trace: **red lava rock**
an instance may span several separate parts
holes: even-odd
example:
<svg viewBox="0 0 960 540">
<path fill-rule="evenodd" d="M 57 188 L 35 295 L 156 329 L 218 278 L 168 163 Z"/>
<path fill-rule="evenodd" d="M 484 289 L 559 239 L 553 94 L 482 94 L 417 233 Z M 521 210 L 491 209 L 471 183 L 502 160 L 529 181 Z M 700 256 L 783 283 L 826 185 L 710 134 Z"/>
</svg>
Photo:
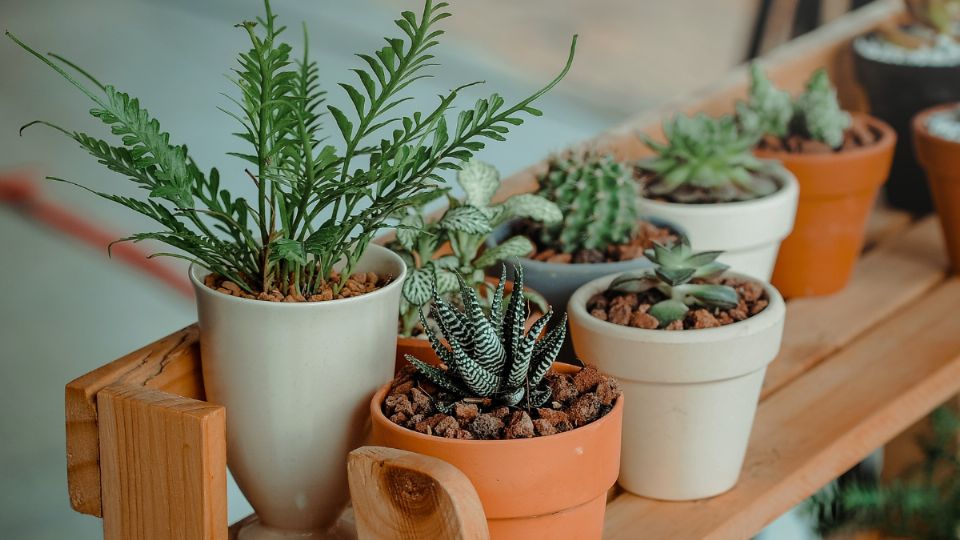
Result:
<svg viewBox="0 0 960 540">
<path fill-rule="evenodd" d="M 639 309 L 632 313 L 628 326 L 645 329 L 656 329 L 659 325 L 659 320 L 645 311 L 640 311 Z M 649 309 L 649 305 L 645 304 L 644 305 Z"/>
<path fill-rule="evenodd" d="M 475 404 L 466 404 L 462 402 L 458 402 L 454 404 L 454 415 L 462 425 L 474 420 L 479 414 L 479 407 Z"/>
<path fill-rule="evenodd" d="M 503 420 L 489 413 L 478 415 L 471 425 L 471 429 L 482 439 L 496 439 L 500 437 L 500 433 L 504 426 Z"/>
<path fill-rule="evenodd" d="M 551 389 L 553 399 L 562 403 L 565 403 L 577 396 L 577 391 L 575 386 L 569 378 L 565 375 L 561 375 L 549 378 L 548 383 Z"/>
<path fill-rule="evenodd" d="M 573 383 L 578 393 L 582 394 L 593 390 L 601 380 L 602 376 L 595 366 L 587 365 L 575 374 L 573 378 Z"/>
<path fill-rule="evenodd" d="M 387 397 L 385 403 L 388 411 L 391 411 L 395 413 L 402 413 L 409 417 L 414 415 L 414 410 L 413 406 L 406 394 L 396 394 Z"/>
<path fill-rule="evenodd" d="M 539 418 L 548 422 L 558 431 L 569 431 L 573 426 L 567 413 L 561 411 L 545 408 L 537 409 Z"/>
<path fill-rule="evenodd" d="M 632 315 L 632 307 L 622 303 L 621 304 L 611 305 L 607 312 L 607 320 L 612 323 L 622 325 L 628 325 Z"/>
<path fill-rule="evenodd" d="M 597 308 L 590 311 L 591 315 L 603 321 L 607 321 L 607 312 L 603 309 Z"/>
<path fill-rule="evenodd" d="M 538 419 L 533 421 L 533 425 L 536 435 L 541 436 L 547 436 L 552 435 L 558 433 L 557 429 L 554 425 L 547 421 L 543 419 Z"/>
<path fill-rule="evenodd" d="M 532 420 L 526 411 L 518 410 L 513 413 L 507 426 L 504 433 L 504 439 L 529 438 L 535 436 L 534 426 Z"/>
<path fill-rule="evenodd" d="M 683 330 L 683 321 L 681 320 L 675 320 L 668 324 L 664 329 L 667 330 Z"/>
<path fill-rule="evenodd" d="M 590 393 L 581 395 L 573 402 L 569 408 L 568 415 L 574 426 L 578 427 L 590 423 L 599 417 L 601 402 L 599 398 L 596 394 Z"/>
<path fill-rule="evenodd" d="M 606 310 L 609 305 L 609 300 L 601 293 L 595 295 L 588 300 L 587 304 L 591 309 L 595 309 Z"/>
<path fill-rule="evenodd" d="M 427 413 L 433 411 L 432 402 L 429 396 L 418 388 L 412 387 L 408 389 L 410 398 L 413 403 L 414 411 L 418 413 Z"/>
<path fill-rule="evenodd" d="M 474 439 L 473 435 L 468 430 L 457 428 L 451 428 L 446 431 L 443 436 L 450 439 L 470 440 Z"/>
<path fill-rule="evenodd" d="M 611 378 L 605 378 L 597 385 L 596 394 L 602 405 L 608 406 L 612 406 L 614 402 L 620 395 L 622 393 L 616 380 Z"/>
<path fill-rule="evenodd" d="M 501 406 L 491 411 L 491 414 L 496 417 L 502 419 L 506 418 L 510 413 L 509 407 Z"/>
<path fill-rule="evenodd" d="M 444 436 L 448 430 L 453 429 L 459 430 L 460 426 L 455 417 L 445 415 L 439 422 L 437 422 L 433 429 L 435 433 L 439 435 Z"/>
<path fill-rule="evenodd" d="M 757 314 L 767 307 L 769 301 L 765 300 L 758 300 L 750 309 L 750 316 Z"/>
<path fill-rule="evenodd" d="M 402 412 L 397 412 L 389 417 L 390 420 L 396 424 L 401 425 L 405 425 L 409 417 Z"/>
<path fill-rule="evenodd" d="M 742 300 L 749 303 L 757 301 L 764 293 L 763 287 L 759 283 L 751 281 L 746 281 L 740 283 L 735 287 L 740 295 Z"/>
<path fill-rule="evenodd" d="M 722 325 L 715 316 L 705 309 L 697 309 L 692 312 L 691 316 L 693 320 L 693 328 L 697 329 L 718 327 Z"/>
</svg>

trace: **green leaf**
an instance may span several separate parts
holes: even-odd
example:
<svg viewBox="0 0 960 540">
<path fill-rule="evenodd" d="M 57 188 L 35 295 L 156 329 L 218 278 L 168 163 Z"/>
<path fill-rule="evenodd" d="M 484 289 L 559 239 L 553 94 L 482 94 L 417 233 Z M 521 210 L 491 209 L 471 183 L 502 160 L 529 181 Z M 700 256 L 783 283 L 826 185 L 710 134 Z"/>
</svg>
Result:
<svg viewBox="0 0 960 540">
<path fill-rule="evenodd" d="M 481 210 L 473 206 L 465 206 L 467 205 L 449 209 L 437 224 L 441 229 L 468 234 L 488 234 L 491 230 L 491 226 L 487 218 Z"/>
<path fill-rule="evenodd" d="M 474 158 L 463 164 L 457 175 L 457 181 L 465 193 L 465 204 L 479 208 L 483 208 L 489 205 L 490 201 L 500 185 L 500 175 L 495 167 Z"/>
<path fill-rule="evenodd" d="M 677 268 L 672 268 L 660 266 L 655 269 L 656 275 L 664 282 L 672 286 L 677 286 L 686 283 L 693 277 L 696 272 L 696 269 L 683 267 Z"/>
<path fill-rule="evenodd" d="M 647 270 L 625 273 L 618 276 L 612 281 L 609 287 L 612 290 L 630 293 L 640 293 L 645 292 L 657 286 L 658 280 L 654 270 L 648 268 Z"/>
<path fill-rule="evenodd" d="M 418 237 L 423 234 L 424 222 L 422 216 L 418 214 L 411 214 L 402 219 L 397 227 L 396 236 L 398 241 L 405 250 L 414 250 Z"/>
<path fill-rule="evenodd" d="M 672 322 L 683 318 L 689 309 L 683 302 L 671 299 L 659 302 L 655 304 L 649 309 L 648 313 L 656 318 L 660 323 L 661 327 L 667 326 Z"/>
<path fill-rule="evenodd" d="M 432 296 L 434 284 L 432 270 L 420 268 L 421 269 L 412 269 L 403 284 L 402 294 L 406 301 L 415 306 L 421 306 L 429 302 Z"/>
<path fill-rule="evenodd" d="M 524 236 L 517 235 L 485 251 L 473 262 L 473 267 L 481 269 L 485 269 L 500 261 L 510 261 L 517 258 L 527 256 L 534 250 L 534 246 L 530 240 Z"/>
<path fill-rule="evenodd" d="M 270 243 L 270 254 L 269 261 L 276 262 L 283 260 L 293 264 L 303 265 L 307 263 L 306 252 L 304 244 L 293 239 L 280 238 Z"/>
<path fill-rule="evenodd" d="M 729 286 L 713 284 L 690 284 L 684 286 L 687 293 L 696 299 L 701 303 L 708 306 L 724 309 L 731 309 L 735 307 L 739 304 L 739 297 L 735 289 Z"/>
<path fill-rule="evenodd" d="M 563 214 L 557 204 L 539 195 L 533 194 L 520 194 L 511 197 L 501 204 L 504 210 L 497 220 L 501 222 L 517 218 L 524 218 L 546 224 L 559 223 L 563 218 Z"/>
</svg>

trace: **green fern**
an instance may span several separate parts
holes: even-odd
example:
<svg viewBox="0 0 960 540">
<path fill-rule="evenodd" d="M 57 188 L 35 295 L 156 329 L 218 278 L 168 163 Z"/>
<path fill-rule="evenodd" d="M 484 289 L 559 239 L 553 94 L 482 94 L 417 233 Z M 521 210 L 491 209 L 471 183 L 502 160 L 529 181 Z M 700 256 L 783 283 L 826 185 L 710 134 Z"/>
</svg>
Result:
<svg viewBox="0 0 960 540">
<path fill-rule="evenodd" d="M 448 3 L 426 0 L 421 14 L 405 11 L 395 23 L 402 33 L 373 54 L 358 54 L 364 66 L 353 70 L 358 83 L 339 83 L 354 108 L 348 112 L 324 102 L 317 65 L 309 56 L 305 28 L 303 56 L 296 61 L 268 1 L 262 18 L 237 25 L 249 37 L 250 49 L 240 54 L 234 74 L 240 98 L 230 98 L 236 108 L 224 111 L 240 122 L 237 136 L 250 145 L 250 151 L 230 153 L 251 165 L 242 175 L 257 185 L 257 200 L 250 202 L 221 187 L 218 169 L 204 173 L 190 156 L 186 146 L 170 142 L 170 137 L 136 99 L 99 81 L 59 55 L 42 55 L 8 32 L 17 44 L 60 74 L 95 103 L 90 113 L 108 126 L 121 143 L 115 144 L 44 121 L 30 122 L 55 128 L 73 139 L 102 164 L 148 191 L 146 198 L 132 198 L 99 192 L 94 193 L 155 220 L 162 230 L 135 234 L 122 240 L 156 239 L 180 251 L 160 254 L 184 258 L 238 283 L 247 293 L 291 288 L 308 297 L 330 278 L 335 264 L 344 263 L 343 273 L 350 274 L 374 235 L 392 223 L 391 218 L 430 199 L 443 182 L 442 171 L 456 169 L 489 141 L 504 141 L 511 127 L 521 125 L 526 117 L 542 115 L 532 104 L 567 75 L 577 43 L 574 35 L 566 64 L 558 76 L 540 90 L 510 106 L 496 93 L 461 111 L 451 127 L 446 118 L 461 90 L 475 82 L 440 95 L 436 107 L 408 115 L 393 114 L 396 106 L 412 98 L 403 94 L 410 84 L 429 75 L 434 49 L 443 33 L 436 25 L 449 16 Z M 323 119 L 332 118 L 343 145 L 325 144 Z"/>
</svg>

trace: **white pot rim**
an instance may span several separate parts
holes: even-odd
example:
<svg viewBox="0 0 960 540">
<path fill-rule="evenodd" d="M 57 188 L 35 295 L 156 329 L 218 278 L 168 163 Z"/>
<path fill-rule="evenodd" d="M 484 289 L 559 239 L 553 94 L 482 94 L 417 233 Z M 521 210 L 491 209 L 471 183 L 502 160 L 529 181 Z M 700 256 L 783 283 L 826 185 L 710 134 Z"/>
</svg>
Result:
<svg viewBox="0 0 960 540">
<path fill-rule="evenodd" d="M 239 306 L 243 305 L 272 306 L 284 309 L 322 309 L 366 302 L 375 302 L 382 296 L 386 295 L 394 288 L 401 287 L 407 273 L 406 265 L 398 255 L 388 248 L 375 244 L 369 244 L 366 249 L 364 256 L 371 252 L 377 252 L 391 259 L 401 271 L 388 285 L 358 296 L 317 302 L 273 302 L 239 297 L 225 294 L 209 287 L 203 282 L 203 275 L 213 272 L 195 263 L 191 264 L 188 270 L 188 275 L 198 295 L 209 295 L 222 302 L 232 302 Z"/>
<path fill-rule="evenodd" d="M 608 275 L 592 281 L 578 288 L 568 303 L 568 313 L 570 318 L 575 319 L 590 331 L 606 338 L 648 343 L 682 344 L 716 342 L 756 334 L 767 330 L 781 323 L 785 314 L 785 302 L 777 289 L 768 283 L 753 277 L 736 272 L 727 272 L 723 275 L 760 283 L 766 292 L 769 304 L 761 312 L 742 321 L 713 328 L 677 330 L 651 329 L 644 329 L 615 324 L 592 316 L 586 309 L 586 303 L 595 294 L 605 291 L 609 285 L 619 274 Z"/>
</svg>

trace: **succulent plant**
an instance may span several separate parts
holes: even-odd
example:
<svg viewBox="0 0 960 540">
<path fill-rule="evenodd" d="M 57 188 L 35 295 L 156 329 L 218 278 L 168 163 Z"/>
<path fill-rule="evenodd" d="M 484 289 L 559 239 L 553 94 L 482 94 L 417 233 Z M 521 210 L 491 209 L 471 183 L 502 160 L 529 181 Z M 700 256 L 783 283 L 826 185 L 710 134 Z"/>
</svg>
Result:
<svg viewBox="0 0 960 540">
<path fill-rule="evenodd" d="M 645 183 L 645 196 L 667 197 L 674 201 L 684 203 L 737 201 L 758 198 L 776 191 L 778 184 L 769 176 L 775 165 L 759 160 L 750 152 L 756 141 L 755 137 L 740 130 L 736 121 L 731 115 L 713 118 L 702 113 L 692 117 L 680 114 L 664 122 L 663 128 L 667 141 L 663 145 L 644 136 L 644 142 L 658 155 L 638 162 L 638 168 L 655 173 L 656 177 Z"/>
<path fill-rule="evenodd" d="M 610 245 L 624 244 L 630 241 L 636 229 L 639 217 L 637 201 L 638 189 L 629 169 L 609 155 L 587 153 L 581 156 L 571 156 L 551 159 L 546 173 L 539 178 L 540 188 L 538 194 L 557 204 L 563 215 L 562 221 L 554 225 L 541 228 L 540 243 L 570 254 L 585 249 L 603 249 Z"/>
<path fill-rule="evenodd" d="M 488 316 L 483 310 L 476 291 L 461 280 L 460 289 L 463 311 L 458 310 L 438 295 L 434 295 L 433 306 L 434 316 L 449 347 L 424 323 L 431 346 L 443 363 L 440 367 L 431 366 L 410 355 L 406 357 L 426 379 L 443 390 L 436 398 L 437 409 L 442 412 L 449 411 L 453 403 L 465 399 L 490 399 L 494 402 L 509 406 L 540 407 L 551 397 L 551 391 L 544 378 L 560 350 L 566 331 L 565 318 L 542 339 L 538 339 L 552 315 L 552 310 L 534 322 L 529 331 L 524 331 L 528 311 L 523 293 L 523 269 L 517 265 L 513 292 L 504 308 L 505 267 L 493 297 L 492 308 Z"/>
<path fill-rule="evenodd" d="M 852 120 L 849 114 L 841 109 L 834 89 L 825 70 L 817 70 L 808 81 L 805 92 L 793 100 L 787 92 L 776 88 L 758 65 L 754 63 L 751 67 L 751 87 L 748 101 L 737 103 L 737 120 L 741 130 L 749 137 L 756 139 L 771 135 L 782 139 L 794 134 L 825 143 L 832 148 L 839 148 L 843 143 L 845 130 L 850 127 Z"/>
<path fill-rule="evenodd" d="M 700 306 L 724 309 L 736 307 L 740 301 L 736 290 L 726 285 L 703 283 L 691 283 L 692 279 L 717 277 L 729 267 L 716 261 L 721 251 L 693 253 L 687 238 L 682 238 L 681 242 L 668 246 L 656 244 L 644 254 L 655 264 L 653 268 L 627 273 L 617 277 L 610 285 L 610 289 L 622 292 L 641 293 L 654 289 L 659 290 L 666 298 L 650 307 L 648 313 L 658 320 L 661 328 L 684 317 L 691 306 Z"/>
<path fill-rule="evenodd" d="M 404 259 L 408 269 L 408 276 L 404 283 L 400 309 L 401 335 L 410 336 L 417 323 L 420 308 L 429 303 L 434 292 L 444 296 L 456 292 L 458 288 L 458 274 L 473 290 L 492 293 L 492 287 L 485 280 L 485 270 L 497 262 L 527 255 L 533 251 L 534 246 L 526 237 L 518 235 L 505 240 L 495 247 L 481 251 L 489 234 L 499 225 L 513 218 L 525 218 L 535 222 L 550 223 L 559 221 L 562 217 L 560 209 L 552 202 L 536 194 L 520 194 L 512 196 L 498 204 L 492 204 L 492 199 L 501 184 L 499 171 L 493 166 L 475 159 L 463 163 L 455 179 L 466 195 L 463 201 L 448 197 L 449 207 L 438 220 L 428 221 L 421 206 L 406 214 L 399 223 L 396 240 L 390 247 Z M 435 258 L 436 250 L 448 242 L 451 254 Z M 547 305 L 543 299 L 528 292 L 528 297 L 545 310 Z M 483 306 L 489 309 L 491 295 L 479 296 Z"/>
</svg>

